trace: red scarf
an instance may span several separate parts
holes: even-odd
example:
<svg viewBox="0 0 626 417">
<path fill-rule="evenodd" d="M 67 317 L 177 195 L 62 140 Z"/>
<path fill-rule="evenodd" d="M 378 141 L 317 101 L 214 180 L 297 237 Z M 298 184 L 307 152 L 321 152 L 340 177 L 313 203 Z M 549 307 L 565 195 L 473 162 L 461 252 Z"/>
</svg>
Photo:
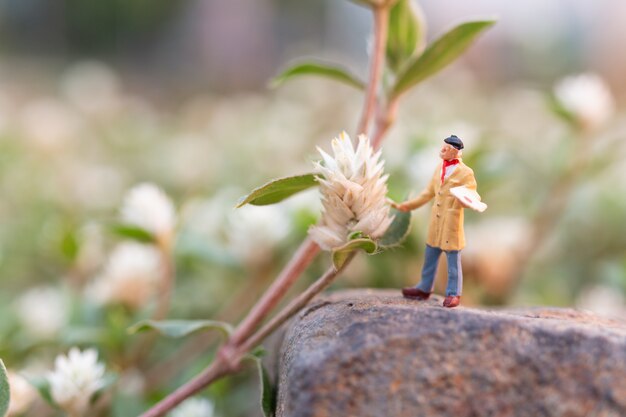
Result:
<svg viewBox="0 0 626 417">
<path fill-rule="evenodd" d="M 442 168 L 441 173 L 441 184 L 443 184 L 444 183 L 445 173 L 447 167 L 455 165 L 459 163 L 459 160 L 457 159 L 452 159 L 450 160 L 443 160 Z"/>
</svg>

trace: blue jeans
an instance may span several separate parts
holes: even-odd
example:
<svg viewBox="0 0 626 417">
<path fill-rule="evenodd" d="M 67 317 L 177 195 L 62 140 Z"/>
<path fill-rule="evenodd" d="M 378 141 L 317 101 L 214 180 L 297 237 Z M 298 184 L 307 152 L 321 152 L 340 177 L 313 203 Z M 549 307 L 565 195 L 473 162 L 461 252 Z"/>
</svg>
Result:
<svg viewBox="0 0 626 417">
<path fill-rule="evenodd" d="M 415 287 L 423 291 L 430 293 L 433 291 L 435 275 L 436 275 L 439 258 L 443 250 L 439 248 L 426 245 L 424 265 L 422 271 L 422 281 Z M 446 292 L 446 296 L 460 296 L 462 291 L 463 278 L 462 274 L 461 259 L 460 251 L 445 251 L 447 259 L 448 269 L 448 282 Z"/>
</svg>

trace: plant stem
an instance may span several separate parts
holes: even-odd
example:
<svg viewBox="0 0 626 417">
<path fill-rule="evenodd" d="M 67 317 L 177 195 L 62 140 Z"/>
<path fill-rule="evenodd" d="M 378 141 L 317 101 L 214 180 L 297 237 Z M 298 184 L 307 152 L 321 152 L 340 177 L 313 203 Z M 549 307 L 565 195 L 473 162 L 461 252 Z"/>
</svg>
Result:
<svg viewBox="0 0 626 417">
<path fill-rule="evenodd" d="M 146 386 L 145 391 L 149 392 L 160 386 L 173 378 L 212 346 L 221 336 L 213 332 L 208 333 L 201 333 L 185 342 L 183 346 L 168 357 L 162 360 L 147 371 L 145 376 Z M 259 269 L 258 265 L 250 269 L 251 277 L 220 310 L 216 317 L 218 321 L 234 322 L 240 320 L 258 299 L 263 290 L 269 286 L 274 276 L 270 275 L 269 265 L 264 265 Z"/>
<path fill-rule="evenodd" d="M 378 92 L 384 64 L 385 52 L 387 39 L 389 8 L 387 5 L 380 5 L 373 8 L 374 20 L 374 42 L 370 67 L 369 78 L 361 117 L 357 127 L 357 134 L 367 134 L 369 125 L 375 110 Z"/>
<path fill-rule="evenodd" d="M 533 216 L 530 226 L 530 236 L 528 241 L 517 256 L 515 267 L 512 274 L 512 282 L 503 298 L 509 299 L 519 286 L 533 256 L 545 243 L 547 239 L 554 231 L 565 211 L 575 185 L 589 165 L 590 155 L 587 147 L 579 145 L 565 170 L 550 188 L 547 198 Z M 576 139 L 581 142 L 590 139 L 582 135 Z"/>
<path fill-rule="evenodd" d="M 390 99 L 390 100 L 384 108 L 384 110 L 378 116 L 376 122 L 376 128 L 372 140 L 372 146 L 374 149 L 378 149 L 392 124 L 395 122 L 397 113 L 398 105 L 398 99 L 399 98 L 395 97 Z"/>
<path fill-rule="evenodd" d="M 162 416 L 181 402 L 223 376 L 236 371 L 243 356 L 295 313 L 320 292 L 348 265 L 354 255 L 353 253 L 340 270 L 330 269 L 303 293 L 295 299 L 272 320 L 253 335 L 254 330 L 280 301 L 288 290 L 319 252 L 319 246 L 307 237 L 274 282 L 235 330 L 228 342 L 221 347 L 213 363 L 199 375 L 169 395 L 140 417 L 157 417 Z M 388 25 L 389 5 L 385 3 L 374 8 L 374 47 L 371 60 L 370 73 L 364 107 L 357 129 L 357 133 L 366 133 L 376 107 L 377 97 L 385 59 L 385 53 Z M 389 126 L 378 128 L 375 149 L 379 146 Z M 388 124 L 392 123 L 392 118 L 388 117 Z"/>
<path fill-rule="evenodd" d="M 337 270 L 333 267 L 329 268 L 323 275 L 302 293 L 294 299 L 266 324 L 254 334 L 250 337 L 239 347 L 239 351 L 242 355 L 251 350 L 258 345 L 275 330 L 309 303 L 312 299 L 326 288 L 336 278 L 339 273 L 345 269 L 355 255 L 354 251 L 349 257 L 341 268 Z"/>
<path fill-rule="evenodd" d="M 238 345 L 249 336 L 260 323 L 278 303 L 295 281 L 312 261 L 319 252 L 320 248 L 313 240 L 307 237 L 300 246 L 292 258 L 269 288 L 266 291 L 261 298 L 235 330 L 228 343 L 229 345 L 234 346 Z"/>
<path fill-rule="evenodd" d="M 215 361 L 200 374 L 190 381 L 176 390 L 139 417 L 159 417 L 164 415 L 183 401 L 201 390 L 208 385 L 233 371 L 227 366 L 225 362 L 218 357 Z"/>
</svg>

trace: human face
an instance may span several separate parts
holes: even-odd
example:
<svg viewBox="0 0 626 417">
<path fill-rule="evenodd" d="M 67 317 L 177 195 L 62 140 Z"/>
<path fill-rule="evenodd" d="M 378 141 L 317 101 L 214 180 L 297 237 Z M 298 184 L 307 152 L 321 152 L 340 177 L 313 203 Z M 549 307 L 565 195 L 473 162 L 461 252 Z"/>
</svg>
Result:
<svg viewBox="0 0 626 417">
<path fill-rule="evenodd" d="M 449 160 L 454 159 L 458 156 L 459 151 L 448 143 L 444 143 L 440 151 L 440 155 L 441 159 L 448 161 Z"/>
</svg>

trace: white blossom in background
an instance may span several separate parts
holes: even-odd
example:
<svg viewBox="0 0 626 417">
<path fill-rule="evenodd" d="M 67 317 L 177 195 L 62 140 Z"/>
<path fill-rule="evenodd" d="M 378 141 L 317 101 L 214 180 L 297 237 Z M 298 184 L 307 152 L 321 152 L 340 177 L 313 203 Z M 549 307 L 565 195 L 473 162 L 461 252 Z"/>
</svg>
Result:
<svg viewBox="0 0 626 417">
<path fill-rule="evenodd" d="M 105 365 L 98 361 L 98 352 L 94 349 L 89 349 L 82 351 L 75 347 L 70 350 L 68 355 L 58 355 L 55 360 L 55 369 L 47 375 L 52 398 L 58 406 L 72 416 L 83 416 L 89 407 L 89 402 L 94 393 L 104 386 Z"/>
<path fill-rule="evenodd" d="M 73 142 L 77 137 L 82 124 L 82 120 L 73 110 L 57 99 L 51 98 L 41 98 L 28 103 L 23 108 L 19 117 L 19 128 L 26 139 L 36 148 L 45 151 L 61 151 Z"/>
<path fill-rule="evenodd" d="M 29 407 L 37 396 L 37 394 L 35 390 L 25 378 L 18 374 L 8 370 L 8 376 L 10 392 L 10 401 L 7 416 L 15 416 L 23 414 Z"/>
<path fill-rule="evenodd" d="M 606 83 L 598 76 L 594 74 L 583 74 L 575 76 L 570 76 L 563 79 L 555 86 L 554 93 L 556 98 L 562 107 L 569 112 L 584 129 L 591 130 L 597 129 L 607 122 L 614 112 L 614 101 L 610 90 Z"/>
<path fill-rule="evenodd" d="M 142 183 L 132 188 L 126 195 L 123 206 L 121 210 L 122 219 L 125 223 L 139 227 L 153 233 L 162 242 L 169 242 L 173 234 L 176 218 L 174 207 L 170 199 L 160 188 L 153 184 L 149 183 Z"/>
<path fill-rule="evenodd" d="M 531 227 L 528 220 L 522 217 L 500 217 L 494 216 L 485 220 L 467 225 L 465 229 L 467 240 L 473 243 L 464 249 L 463 258 L 464 265 L 471 271 L 477 281 L 488 295 L 499 296 L 510 290 L 514 284 L 516 271 L 519 266 L 519 256 L 526 251 L 531 240 Z"/>
<path fill-rule="evenodd" d="M 272 254 L 278 243 L 286 237 L 289 231 L 289 222 L 284 220 L 289 217 L 287 211 L 281 205 L 269 205 L 267 206 L 245 206 L 229 213 L 226 226 L 226 235 L 229 249 L 239 259 L 249 264 L 256 264 L 271 259 Z"/>
<path fill-rule="evenodd" d="M 73 104 L 82 111 L 88 114 L 98 116 L 105 116 L 113 113 L 120 108 L 122 99 L 120 94 L 121 90 L 119 78 L 114 71 L 103 63 L 95 61 L 84 61 L 69 67 L 63 75 L 61 81 L 61 88 L 63 93 L 68 99 Z"/>
<path fill-rule="evenodd" d="M 111 254 L 103 271 L 87 289 L 87 297 L 101 304 L 122 304 L 134 309 L 142 308 L 154 294 L 163 273 L 162 259 L 158 250 L 152 246 L 131 242 L 126 242 L 118 245 Z"/>
<path fill-rule="evenodd" d="M 373 239 L 381 237 L 393 221 L 389 214 L 389 207 L 386 200 L 388 175 L 383 175 L 384 162 L 380 160 L 380 152 L 375 153 L 365 135 L 359 136 L 359 142 L 355 151 L 349 136 L 344 132 L 338 137 L 332 140 L 334 158 L 319 148 L 324 163 L 315 162 L 322 198 L 323 210 L 320 225 L 311 227 L 309 231 L 312 238 L 322 249 L 330 250 L 346 243 L 350 234 L 358 231 Z"/>
<path fill-rule="evenodd" d="M 198 398 L 189 398 L 183 402 L 177 407 L 168 415 L 171 417 L 214 417 L 214 406 L 212 402 L 206 399 Z"/>
<path fill-rule="evenodd" d="M 67 304 L 64 295 L 60 289 L 52 287 L 37 287 L 29 290 L 18 298 L 16 306 L 19 319 L 27 332 L 36 337 L 42 339 L 48 339 L 54 337 L 67 322 L 68 318 Z"/>
<path fill-rule="evenodd" d="M 614 318 L 626 318 L 626 300 L 624 296 L 618 289 L 603 285 L 596 285 L 584 289 L 576 302 L 576 307 L 580 309 L 588 310 L 605 317 Z"/>
</svg>

